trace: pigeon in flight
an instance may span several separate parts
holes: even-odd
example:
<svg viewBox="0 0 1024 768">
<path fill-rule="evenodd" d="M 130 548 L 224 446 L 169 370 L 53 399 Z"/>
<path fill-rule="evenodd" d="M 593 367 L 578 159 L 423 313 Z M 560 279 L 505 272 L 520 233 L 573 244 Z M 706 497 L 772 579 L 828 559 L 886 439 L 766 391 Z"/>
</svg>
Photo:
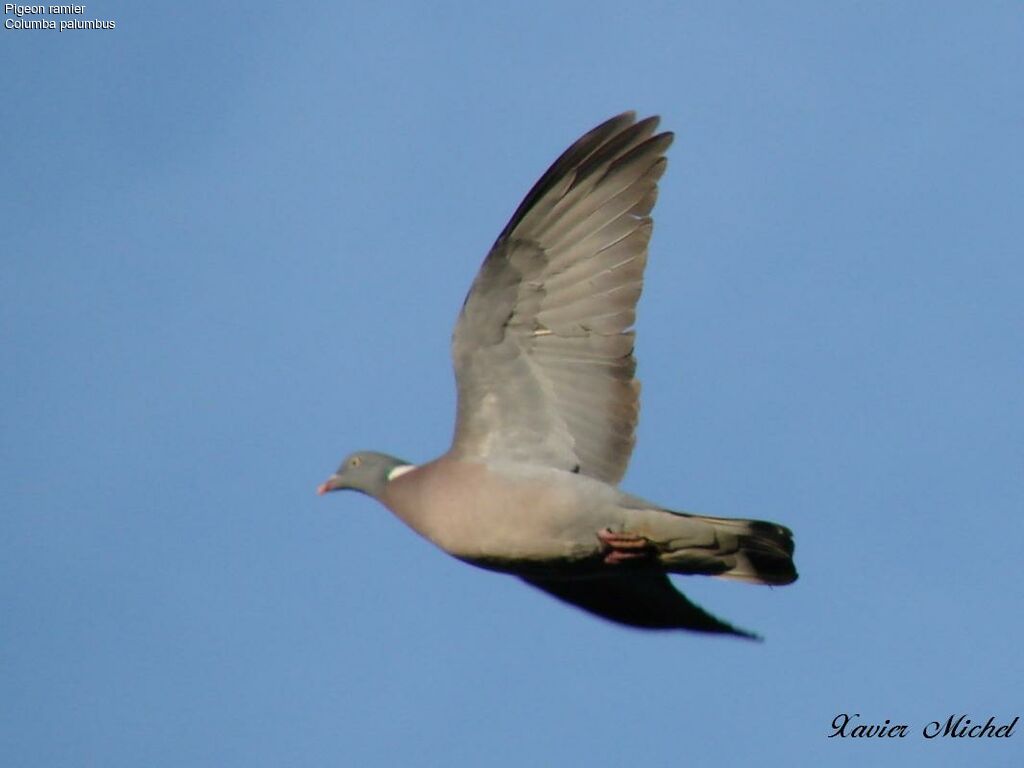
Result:
<svg viewBox="0 0 1024 768">
<path fill-rule="evenodd" d="M 706 575 L 757 584 L 784 585 L 796 580 L 791 530 L 776 523 L 682 513 L 625 492 L 618 488 L 634 446 L 640 384 L 634 377 L 634 321 L 652 229 L 651 215 L 673 134 L 657 133 L 658 117 L 637 121 L 629 111 L 600 124 L 569 147 L 531 189 L 491 248 L 464 302 L 451 342 L 459 399 L 454 437 L 448 453 L 419 466 L 383 453 L 362 451 L 349 455 L 318 491 L 353 489 L 375 498 L 415 531 L 452 556 L 476 566 L 513 575 L 559 599 L 614 622 L 649 629 L 679 629 L 757 637 L 702 610 L 674 587 L 667 574 Z"/>
</svg>

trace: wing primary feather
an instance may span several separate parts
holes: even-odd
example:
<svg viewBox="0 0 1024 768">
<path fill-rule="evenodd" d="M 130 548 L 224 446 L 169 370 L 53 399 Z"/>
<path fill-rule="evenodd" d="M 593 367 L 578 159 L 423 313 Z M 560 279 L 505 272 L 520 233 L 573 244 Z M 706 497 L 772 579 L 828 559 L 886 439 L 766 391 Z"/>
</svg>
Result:
<svg viewBox="0 0 1024 768">
<path fill-rule="evenodd" d="M 520 204 L 499 236 L 498 240 L 506 238 L 518 225 L 524 216 L 555 184 L 563 180 L 569 170 L 578 166 L 611 137 L 635 121 L 635 112 L 627 111 L 613 117 L 591 130 L 575 142 L 556 159 L 529 191 Z"/>
</svg>

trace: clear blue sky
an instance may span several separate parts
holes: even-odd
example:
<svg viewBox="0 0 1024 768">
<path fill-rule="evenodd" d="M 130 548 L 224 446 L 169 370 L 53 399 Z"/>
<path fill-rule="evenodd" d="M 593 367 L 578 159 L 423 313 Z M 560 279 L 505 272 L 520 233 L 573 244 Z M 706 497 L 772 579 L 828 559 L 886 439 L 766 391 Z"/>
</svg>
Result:
<svg viewBox="0 0 1024 768">
<path fill-rule="evenodd" d="M 0 30 L 3 160 L 0 197 L 0 760 L 5 766 L 724 765 L 1012 765 L 1024 758 L 1024 724 L 1009 741 L 923 740 L 920 726 L 955 713 L 1007 721 L 1023 713 L 1021 546 L 1024 539 L 1024 10 L 1019 3 L 414 3 L 90 3 L 85 18 L 116 19 L 115 31 Z M 536 177 L 580 133 L 625 108 L 660 114 L 677 136 L 663 184 L 637 334 L 644 417 L 625 488 L 681 510 L 778 520 L 795 530 L 800 582 L 775 590 L 698 579 L 680 581 L 687 594 L 720 616 L 765 634 L 766 643 L 626 630 L 586 616 L 501 576 L 475 570 L 436 551 L 368 499 L 346 493 L 318 499 L 313 490 L 351 448 L 378 448 L 419 463 L 446 450 L 455 405 L 447 342 L 458 307 L 490 243 Z M 909 738 L 883 743 L 825 738 L 838 712 L 911 725 Z"/>
</svg>

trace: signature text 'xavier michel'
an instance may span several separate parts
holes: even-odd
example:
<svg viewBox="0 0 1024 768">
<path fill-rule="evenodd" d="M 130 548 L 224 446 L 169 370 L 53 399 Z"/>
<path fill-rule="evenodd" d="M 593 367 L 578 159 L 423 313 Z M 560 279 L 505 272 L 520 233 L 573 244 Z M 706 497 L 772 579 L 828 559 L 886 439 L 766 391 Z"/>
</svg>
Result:
<svg viewBox="0 0 1024 768">
<path fill-rule="evenodd" d="M 1019 716 L 1015 717 L 1009 723 L 998 724 L 994 715 L 984 723 L 974 722 L 964 714 L 950 716 L 944 721 L 931 721 L 920 730 L 925 739 L 933 739 L 938 737 L 959 738 L 1008 738 L 1014 735 L 1015 728 L 1019 720 Z M 893 724 L 890 719 L 885 719 L 882 724 L 862 722 L 860 713 L 849 714 L 840 712 L 832 721 L 832 731 L 827 738 L 905 738 L 908 734 L 909 724 Z"/>
</svg>

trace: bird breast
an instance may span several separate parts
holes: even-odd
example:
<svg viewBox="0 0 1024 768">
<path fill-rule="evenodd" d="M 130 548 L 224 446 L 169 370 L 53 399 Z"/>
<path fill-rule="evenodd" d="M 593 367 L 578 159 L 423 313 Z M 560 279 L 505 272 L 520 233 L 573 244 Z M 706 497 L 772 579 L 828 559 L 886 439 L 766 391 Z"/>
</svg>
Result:
<svg viewBox="0 0 1024 768">
<path fill-rule="evenodd" d="M 583 478 L 556 470 L 537 467 L 494 465 L 442 458 L 397 477 L 388 486 L 382 499 L 392 512 L 420 534 L 451 555 L 468 562 L 491 569 L 522 572 L 533 568 L 591 559 L 601 552 L 596 531 L 615 522 L 611 494 L 594 493 Z"/>
</svg>

